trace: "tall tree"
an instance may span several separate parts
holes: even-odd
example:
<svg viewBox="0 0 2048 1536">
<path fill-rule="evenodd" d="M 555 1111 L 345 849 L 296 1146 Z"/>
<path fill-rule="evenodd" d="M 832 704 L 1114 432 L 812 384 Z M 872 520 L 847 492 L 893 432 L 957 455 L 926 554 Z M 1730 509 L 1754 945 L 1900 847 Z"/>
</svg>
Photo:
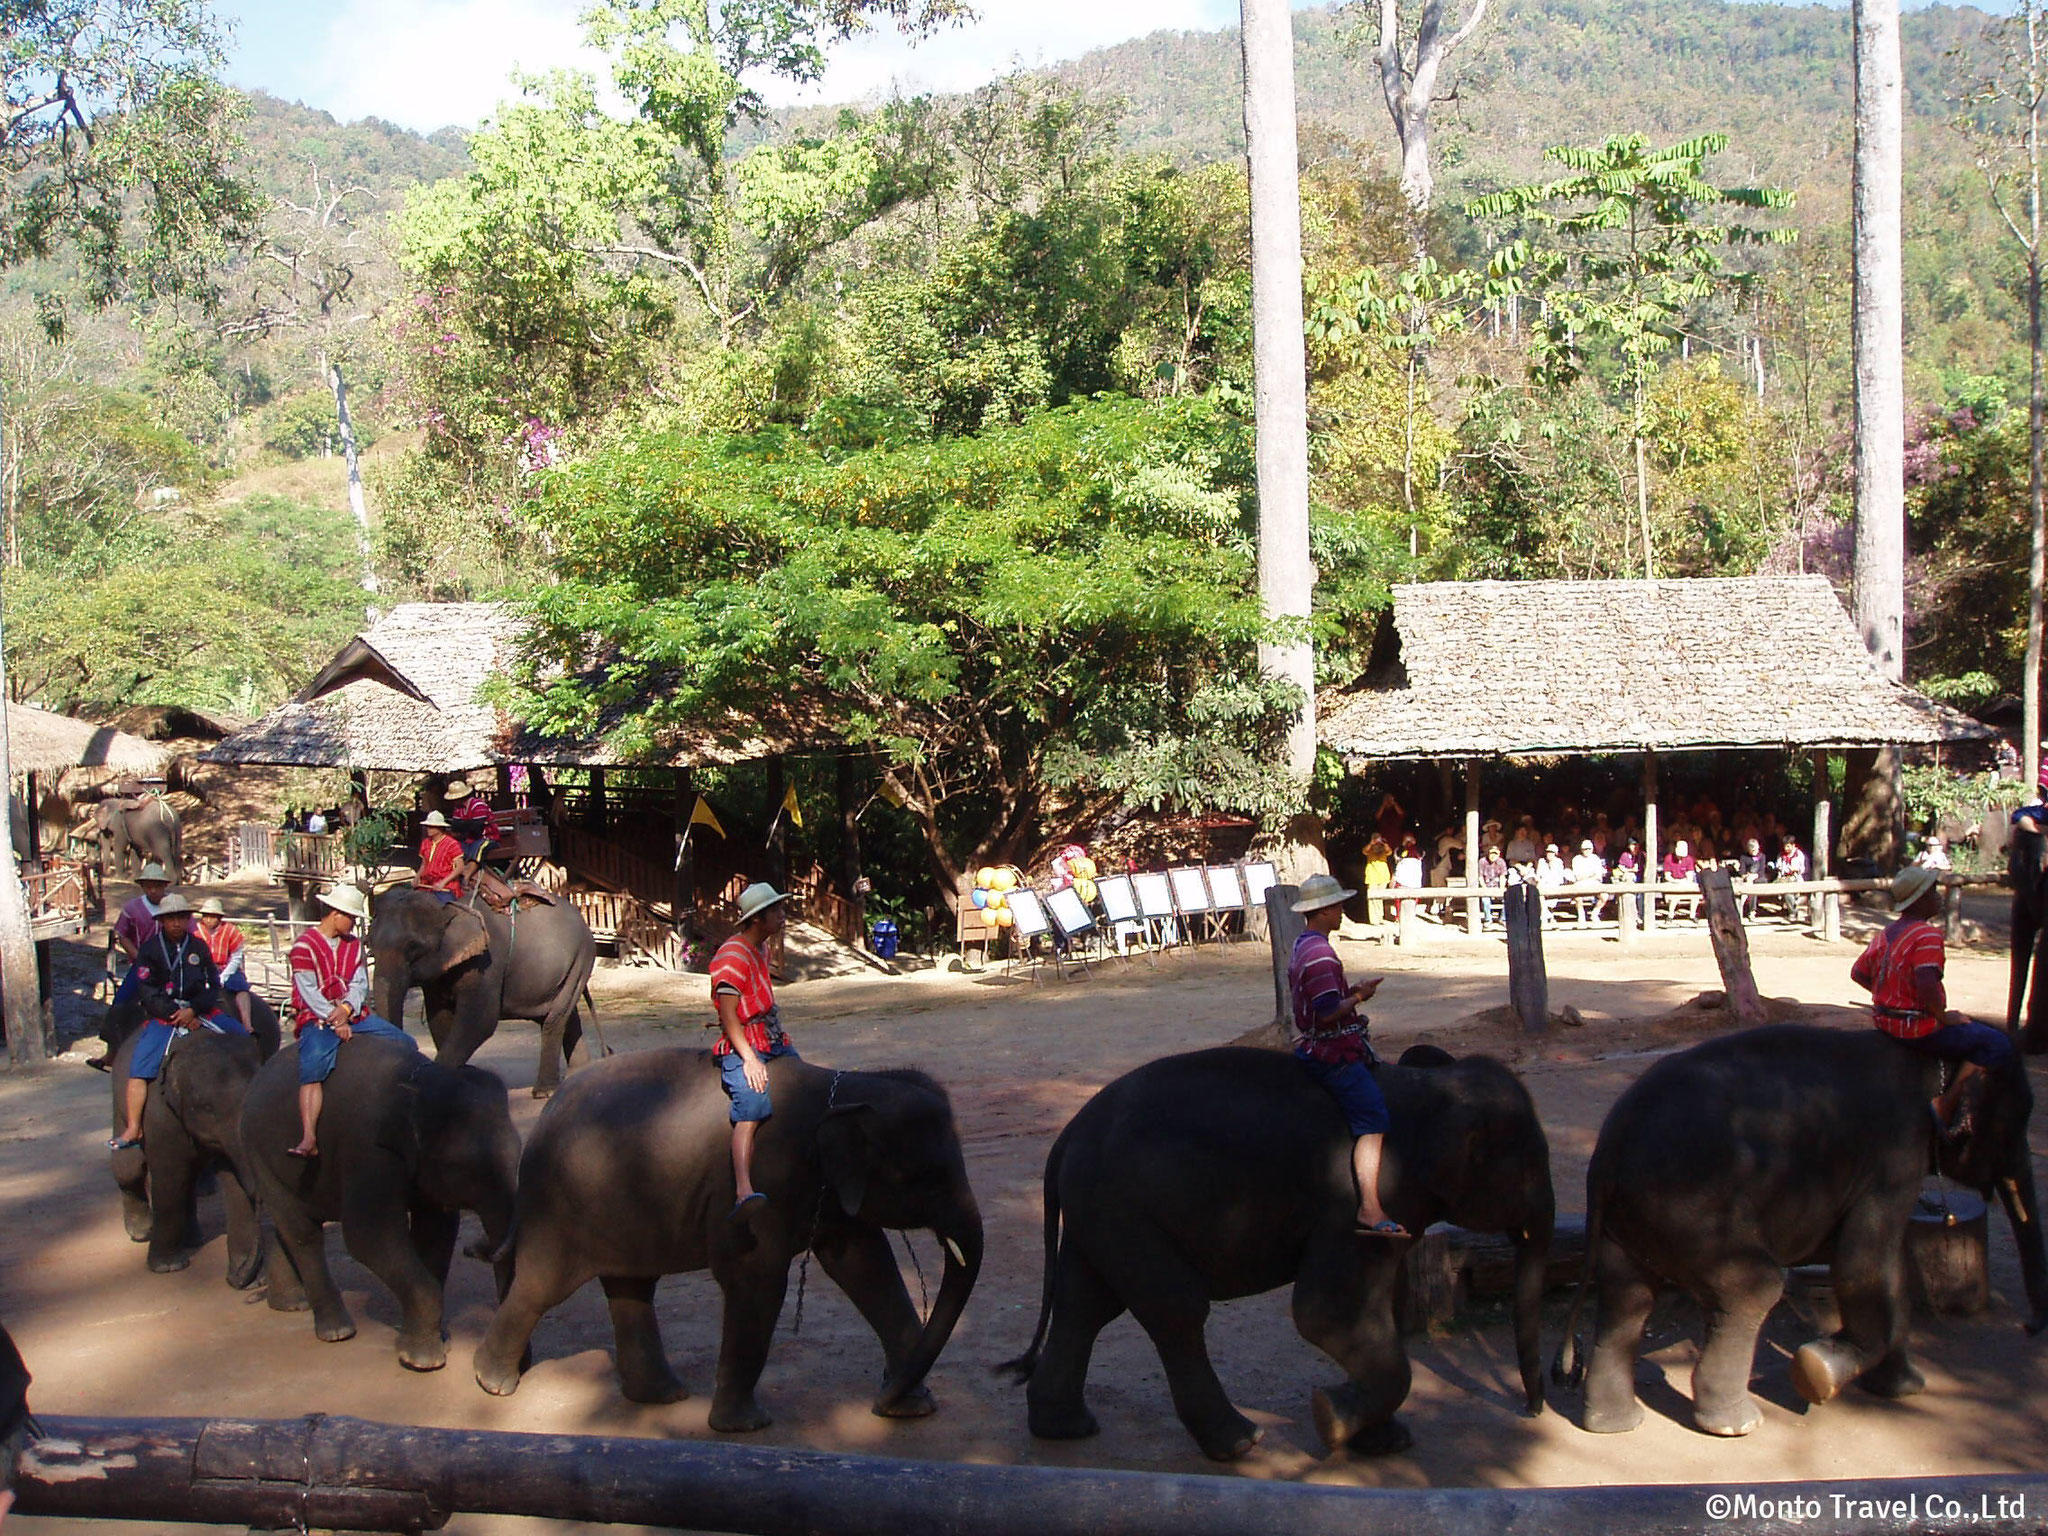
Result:
<svg viewBox="0 0 2048 1536">
<path fill-rule="evenodd" d="M 1437 97 L 1439 75 L 1446 60 L 1476 32 L 1487 12 L 1488 0 L 1470 0 L 1470 9 L 1463 23 L 1447 34 L 1444 30 L 1444 0 L 1422 0 L 1411 46 L 1404 37 L 1400 0 L 1379 0 L 1377 42 L 1372 56 L 1379 72 L 1382 93 L 1401 151 L 1400 187 L 1413 214 L 1427 213 L 1434 198 L 1434 179 L 1429 157 L 1430 114 Z M 1422 228 L 1418 222 L 1415 233 L 1419 249 Z"/>
<path fill-rule="evenodd" d="M 1314 652 L 1308 629 L 1315 575 L 1310 557 L 1305 342 L 1302 285 L 1301 227 L 1291 11 L 1287 0 L 1243 0 L 1241 33 L 1244 71 L 1244 105 L 1251 206 L 1256 454 L 1259 516 L 1259 588 L 1272 633 L 1260 646 L 1260 667 L 1300 689 L 1299 711 L 1287 735 L 1286 766 L 1301 781 L 1312 776 L 1316 756 Z"/>
<path fill-rule="evenodd" d="M 238 238 L 253 222 L 257 205 L 250 189 L 230 172 L 236 98 L 209 75 L 220 59 L 218 34 L 205 7 L 195 0 L 0 0 L 0 68 L 4 68 L 5 115 L 0 124 L 0 268 L 68 253 L 76 256 L 89 302 L 104 305 L 128 292 L 210 294 L 209 261 L 224 239 Z M 7 817 L 0 819 L 0 992 L 10 1055 L 17 1061 L 41 1055 L 44 1047 L 35 955 Z M 66 314 L 62 292 L 38 296 L 47 329 L 61 331 Z M 5 730 L 0 722 L 0 786 L 13 783 Z M 4 661 L 0 661 L 0 698 L 7 696 Z M 0 400 L 0 437 L 4 437 L 5 402 Z"/>
</svg>

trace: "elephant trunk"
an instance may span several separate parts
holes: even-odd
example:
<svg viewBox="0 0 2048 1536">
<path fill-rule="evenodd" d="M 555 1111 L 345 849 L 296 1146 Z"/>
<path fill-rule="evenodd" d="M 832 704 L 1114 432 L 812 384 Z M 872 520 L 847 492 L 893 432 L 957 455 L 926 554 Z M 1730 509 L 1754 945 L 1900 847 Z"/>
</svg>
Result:
<svg viewBox="0 0 2048 1536">
<path fill-rule="evenodd" d="M 1516 1257 L 1514 1281 L 1514 1329 L 1519 1368 L 1525 1391 L 1525 1413 L 1530 1417 L 1542 1413 L 1545 1397 L 1542 1373 L 1540 1326 L 1555 1212 L 1547 1202 L 1541 1211 L 1533 1214 L 1529 1224 L 1514 1234 Z"/>
<path fill-rule="evenodd" d="M 409 980 L 402 963 L 388 962 L 380 957 L 375 965 L 372 992 L 372 1011 L 402 1029 L 404 1025 L 403 1013 Z"/>
<path fill-rule="evenodd" d="M 886 1381 L 874 1404 L 876 1412 L 886 1413 L 920 1385 L 944 1349 L 974 1287 L 983 1257 L 983 1232 L 979 1213 L 970 1200 L 959 1215 L 933 1224 L 946 1255 L 942 1283 L 924 1329 L 906 1357 Z"/>
<path fill-rule="evenodd" d="M 2020 1258 L 2029 1307 L 2028 1332 L 2035 1335 L 2048 1327 L 2048 1252 L 2044 1252 L 2044 1241 L 2030 1154 L 2022 1136 L 2017 1164 L 1999 1182 L 2000 1194 Z"/>
</svg>

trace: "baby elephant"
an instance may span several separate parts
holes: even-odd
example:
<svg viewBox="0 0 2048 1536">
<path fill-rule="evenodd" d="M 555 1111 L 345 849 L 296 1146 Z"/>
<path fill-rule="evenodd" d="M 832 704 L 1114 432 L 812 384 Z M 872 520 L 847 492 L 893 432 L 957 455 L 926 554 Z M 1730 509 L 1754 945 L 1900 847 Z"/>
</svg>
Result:
<svg viewBox="0 0 2048 1536">
<path fill-rule="evenodd" d="M 288 1156 L 299 1135 L 297 1045 L 285 1048 L 258 1072 L 245 1097 L 241 1127 L 244 1150 L 283 1251 L 270 1268 L 269 1304 L 277 1310 L 313 1309 L 317 1337 L 332 1342 L 352 1338 L 356 1329 L 326 1265 L 323 1223 L 339 1220 L 348 1252 L 388 1286 L 404 1311 L 397 1347 L 401 1364 L 413 1370 L 437 1370 L 447 1361 L 442 1297 L 463 1211 L 476 1211 L 485 1232 L 484 1252 L 495 1254 L 508 1246 L 520 1152 L 502 1080 L 478 1067 L 444 1068 L 403 1042 L 363 1036 L 344 1045 L 326 1085 L 315 1158 Z M 510 1282 L 508 1261 L 498 1261 L 499 1297 Z"/>
</svg>

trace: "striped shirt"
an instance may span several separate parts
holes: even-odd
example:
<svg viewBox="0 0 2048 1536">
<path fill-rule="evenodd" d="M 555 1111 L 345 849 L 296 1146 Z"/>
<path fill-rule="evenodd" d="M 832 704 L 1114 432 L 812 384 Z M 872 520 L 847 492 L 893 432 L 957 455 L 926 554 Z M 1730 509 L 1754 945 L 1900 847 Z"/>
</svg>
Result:
<svg viewBox="0 0 2048 1536">
<path fill-rule="evenodd" d="M 312 1025 L 325 1025 L 335 1002 L 346 1001 L 352 1018 L 361 1017 L 367 1008 L 369 984 L 368 968 L 363 964 L 364 945 L 354 937 L 330 939 L 317 927 L 307 929 L 291 949 L 288 962 L 293 980 L 294 1037 Z"/>
<path fill-rule="evenodd" d="M 1362 1019 L 1341 1009 L 1349 989 L 1342 966 L 1327 936 L 1310 928 L 1298 936 L 1290 956 L 1288 980 L 1293 1020 L 1299 1039 L 1295 1052 L 1312 1060 L 1336 1064 L 1368 1060 Z M 1338 1010 L 1336 1018 L 1321 1021 L 1318 1017 L 1334 1008 Z"/>
<path fill-rule="evenodd" d="M 1925 920 L 1898 920 L 1874 936 L 1852 969 L 1853 978 L 1871 987 L 1874 1021 L 1879 1029 L 1900 1039 L 1921 1038 L 1942 1027 L 1942 1017 L 1925 1011 L 1920 1004 L 1915 972 L 1930 967 L 1939 973 L 1945 969 L 1945 948 L 1940 926 Z"/>
<path fill-rule="evenodd" d="M 777 1044 L 785 1040 L 777 1011 L 766 954 L 737 934 L 725 941 L 715 953 L 709 968 L 714 1009 L 714 1020 L 706 1027 L 722 1029 L 713 1049 L 714 1056 L 728 1056 L 734 1049 L 724 1034 L 715 1011 L 720 995 L 735 996 L 745 1038 L 757 1055 L 765 1055 Z"/>
</svg>

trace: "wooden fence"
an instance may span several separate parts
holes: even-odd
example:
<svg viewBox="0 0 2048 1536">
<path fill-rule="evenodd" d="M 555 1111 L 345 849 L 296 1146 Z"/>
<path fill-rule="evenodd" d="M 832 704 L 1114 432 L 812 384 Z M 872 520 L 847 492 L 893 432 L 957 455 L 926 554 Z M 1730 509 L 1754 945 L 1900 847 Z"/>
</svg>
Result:
<svg viewBox="0 0 2048 1536">
<path fill-rule="evenodd" d="M 103 903 L 96 865 L 53 859 L 43 869 L 21 875 L 33 939 L 38 941 L 82 933 L 90 922 L 103 915 Z"/>
</svg>

